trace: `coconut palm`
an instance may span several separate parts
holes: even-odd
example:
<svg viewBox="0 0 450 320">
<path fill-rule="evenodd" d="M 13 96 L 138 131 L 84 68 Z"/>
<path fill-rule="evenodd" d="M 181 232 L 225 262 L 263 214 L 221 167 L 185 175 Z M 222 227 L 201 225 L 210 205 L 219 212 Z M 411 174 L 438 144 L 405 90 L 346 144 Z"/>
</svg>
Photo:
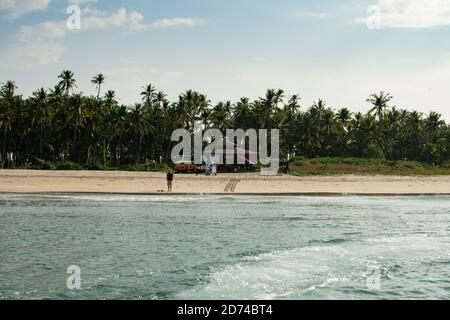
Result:
<svg viewBox="0 0 450 320">
<path fill-rule="evenodd" d="M 57 77 L 62 80 L 60 80 L 59 85 L 65 92 L 66 99 L 69 95 L 69 91 L 76 87 L 76 81 L 74 78 L 74 73 L 69 70 L 65 70 Z"/>
<path fill-rule="evenodd" d="M 33 97 L 32 99 L 36 108 L 33 113 L 32 124 L 37 124 L 39 127 L 39 141 L 40 159 L 43 159 L 43 148 L 44 132 L 45 128 L 49 125 L 52 119 L 53 113 L 47 92 L 43 87 L 33 93 Z"/>
<path fill-rule="evenodd" d="M 1 164 L 3 168 L 7 159 L 7 142 L 8 134 L 12 128 L 11 126 L 14 120 L 15 116 L 14 109 L 16 97 L 15 92 L 17 88 L 15 82 L 11 81 L 7 81 L 0 89 L 0 127 L 3 132 L 3 147 L 2 149 Z"/>
<path fill-rule="evenodd" d="M 136 104 L 130 111 L 129 119 L 130 121 L 130 125 L 132 129 L 134 135 L 135 155 L 135 164 L 138 164 L 140 162 L 142 147 L 143 139 L 147 133 L 153 133 L 154 129 L 146 119 L 146 111 L 144 107 L 140 104 Z"/>
<path fill-rule="evenodd" d="M 87 121 L 91 116 L 91 112 L 87 109 L 84 97 L 80 94 L 76 94 L 69 100 L 70 108 L 70 112 L 68 118 L 68 125 L 73 131 L 72 154 L 72 158 L 80 164 L 82 156 L 80 142 L 81 144 L 81 134 L 85 126 Z"/>
<path fill-rule="evenodd" d="M 337 112 L 336 119 L 339 123 L 340 138 L 341 150 L 341 157 L 345 155 L 347 143 L 347 139 L 348 126 L 351 119 L 352 113 L 346 108 L 342 108 Z"/>
<path fill-rule="evenodd" d="M 143 91 L 141 92 L 142 100 L 148 106 L 152 104 L 157 96 L 157 91 L 155 87 L 151 84 L 146 85 L 148 86 L 143 87 Z"/>
<path fill-rule="evenodd" d="M 105 82 L 105 78 L 103 74 L 101 73 L 99 73 L 99 74 L 93 77 L 91 81 L 92 85 L 93 83 L 97 88 L 97 100 L 101 99 L 100 98 L 100 93 L 102 84 Z"/>
<path fill-rule="evenodd" d="M 194 90 L 188 90 L 180 95 L 176 102 L 170 102 L 165 93 L 157 90 L 151 83 L 142 89 L 142 102 L 134 107 L 120 104 L 115 92 L 104 90 L 104 76 L 100 73 L 91 80 L 96 87 L 96 97 L 73 94 L 76 83 L 72 70 L 65 70 L 59 76 L 57 85 L 47 90 L 43 88 L 35 91 L 31 97 L 25 98 L 17 94 L 17 88 L 14 82 L 8 81 L 0 87 L 0 164 L 5 167 L 7 155 L 17 167 L 31 165 L 30 160 L 41 158 L 45 161 L 71 161 L 84 166 L 109 165 L 115 167 L 134 166 L 147 161 L 169 163 L 172 146 L 171 131 L 182 128 L 193 130 L 195 121 L 200 121 L 204 129 L 216 127 L 222 130 L 259 128 L 280 130 L 280 154 L 285 161 L 298 157 L 338 156 L 361 157 L 385 157 L 390 160 L 410 160 L 425 161 L 431 164 L 440 165 L 450 160 L 450 128 L 440 115 L 434 112 L 424 116 L 418 112 L 390 106 L 392 96 L 384 91 L 370 96 L 368 100 L 372 105 L 366 114 L 359 112 L 353 114 L 346 107 L 336 111 L 321 98 L 304 111 L 300 107 L 298 94 L 285 99 L 283 90 L 269 89 L 261 99 L 242 98 L 235 102 L 226 100 L 215 103 L 213 108 L 207 96 Z"/>
<path fill-rule="evenodd" d="M 273 115 L 275 111 L 279 106 L 280 103 L 282 103 L 284 96 L 284 91 L 280 89 L 276 90 L 274 89 L 270 89 L 266 91 L 266 95 L 264 98 L 260 98 L 262 110 L 261 111 L 261 129 L 271 129 L 272 127 L 271 120 Z"/>
<path fill-rule="evenodd" d="M 378 117 L 378 121 L 377 144 L 377 148 L 379 152 L 380 150 L 381 139 L 382 129 L 383 131 L 384 115 L 385 111 L 388 106 L 388 104 L 394 97 L 389 94 L 382 91 L 378 94 L 373 94 L 366 100 L 374 106 L 370 109 L 369 113 L 374 114 Z"/>
</svg>

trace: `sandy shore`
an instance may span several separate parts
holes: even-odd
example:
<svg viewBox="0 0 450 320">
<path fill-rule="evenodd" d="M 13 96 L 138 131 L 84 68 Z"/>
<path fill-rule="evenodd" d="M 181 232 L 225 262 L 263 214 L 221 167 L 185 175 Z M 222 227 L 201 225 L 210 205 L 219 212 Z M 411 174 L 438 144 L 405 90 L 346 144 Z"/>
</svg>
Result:
<svg viewBox="0 0 450 320">
<path fill-rule="evenodd" d="M 352 175 L 324 177 L 295 177 L 286 175 L 274 177 L 263 177 L 258 174 L 223 174 L 216 177 L 210 177 L 190 175 L 175 175 L 174 188 L 174 194 L 224 194 L 299 195 L 332 195 L 343 194 L 366 195 L 436 195 L 441 194 L 450 195 L 450 176 L 416 177 L 384 176 L 362 176 Z M 41 194 L 62 193 L 94 193 L 117 194 L 167 194 L 159 191 L 166 189 L 165 173 L 113 172 L 69 171 L 0 170 L 0 193 L 37 193 Z"/>
</svg>

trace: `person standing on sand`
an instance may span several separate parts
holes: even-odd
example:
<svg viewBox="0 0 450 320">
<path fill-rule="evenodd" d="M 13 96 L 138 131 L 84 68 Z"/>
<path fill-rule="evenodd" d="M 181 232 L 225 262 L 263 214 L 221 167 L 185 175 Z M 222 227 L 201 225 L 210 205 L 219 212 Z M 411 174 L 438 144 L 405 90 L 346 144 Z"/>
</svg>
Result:
<svg viewBox="0 0 450 320">
<path fill-rule="evenodd" d="M 172 188 L 174 177 L 173 173 L 170 170 L 167 174 L 167 178 L 166 176 L 167 182 L 168 192 L 172 192 Z"/>
</svg>

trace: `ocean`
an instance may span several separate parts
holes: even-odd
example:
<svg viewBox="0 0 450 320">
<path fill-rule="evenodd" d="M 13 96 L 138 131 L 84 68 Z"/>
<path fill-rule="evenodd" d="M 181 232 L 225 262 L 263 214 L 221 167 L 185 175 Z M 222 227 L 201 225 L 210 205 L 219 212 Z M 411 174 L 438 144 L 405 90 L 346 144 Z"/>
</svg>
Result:
<svg viewBox="0 0 450 320">
<path fill-rule="evenodd" d="M 74 196 L 0 195 L 0 299 L 450 299 L 450 196 L 423 197 L 320 197 L 160 196 Z"/>
</svg>

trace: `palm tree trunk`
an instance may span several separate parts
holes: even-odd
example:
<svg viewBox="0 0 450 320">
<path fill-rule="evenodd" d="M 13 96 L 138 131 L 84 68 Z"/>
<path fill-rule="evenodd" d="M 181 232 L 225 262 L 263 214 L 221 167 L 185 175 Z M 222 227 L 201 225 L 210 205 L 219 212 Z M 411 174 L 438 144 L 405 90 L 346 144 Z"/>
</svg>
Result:
<svg viewBox="0 0 450 320">
<path fill-rule="evenodd" d="M 123 150 L 122 149 L 122 134 L 120 134 L 119 137 L 119 156 L 117 160 L 118 165 L 120 166 L 121 164 Z"/>
<path fill-rule="evenodd" d="M 2 167 L 3 169 L 6 162 L 6 148 L 7 132 L 7 128 L 6 124 L 4 124 L 5 126 L 4 131 L 3 142 L 2 159 Z"/>
<path fill-rule="evenodd" d="M 40 129 L 40 158 L 43 159 L 43 125 L 41 120 Z"/>
<path fill-rule="evenodd" d="M 77 134 L 76 130 L 74 130 L 74 134 L 72 148 L 72 161 L 76 162 L 76 140 Z"/>
<path fill-rule="evenodd" d="M 141 135 L 139 133 L 139 140 L 137 152 L 137 159 L 136 164 L 139 164 L 140 162 L 140 155 L 141 151 L 142 139 Z"/>
</svg>

